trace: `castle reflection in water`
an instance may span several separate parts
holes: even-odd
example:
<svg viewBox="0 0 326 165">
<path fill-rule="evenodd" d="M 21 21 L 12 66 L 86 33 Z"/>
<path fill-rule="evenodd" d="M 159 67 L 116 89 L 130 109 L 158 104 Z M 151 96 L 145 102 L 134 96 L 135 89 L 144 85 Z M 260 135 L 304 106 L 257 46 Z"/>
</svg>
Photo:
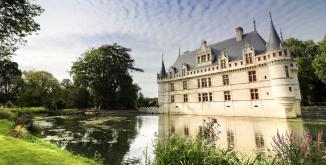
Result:
<svg viewBox="0 0 326 165">
<path fill-rule="evenodd" d="M 286 119 L 266 118 L 257 118 L 235 117 L 213 117 L 205 116 L 183 115 L 161 115 L 159 118 L 159 128 L 158 133 L 160 138 L 166 137 L 172 133 L 194 139 L 197 135 L 199 131 L 199 126 L 202 125 L 204 120 L 208 121 L 208 118 L 215 118 L 220 125 L 217 129 L 220 131 L 219 138 L 217 144 L 225 148 L 232 148 L 242 153 L 248 153 L 264 152 L 271 148 L 272 139 L 277 133 L 278 130 L 280 134 L 284 134 L 287 131 L 292 131 L 299 135 L 303 135 L 304 129 L 303 122 L 299 119 L 292 120 L 292 122 Z"/>
</svg>

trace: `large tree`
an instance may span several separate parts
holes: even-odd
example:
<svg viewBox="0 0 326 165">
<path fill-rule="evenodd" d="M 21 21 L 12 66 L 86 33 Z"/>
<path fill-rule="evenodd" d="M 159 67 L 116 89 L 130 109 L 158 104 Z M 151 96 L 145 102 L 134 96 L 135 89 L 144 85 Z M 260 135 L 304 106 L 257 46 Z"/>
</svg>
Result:
<svg viewBox="0 0 326 165">
<path fill-rule="evenodd" d="M 39 24 L 35 22 L 34 17 L 39 16 L 44 10 L 38 5 L 33 4 L 28 0 L 1 0 L 0 3 L 0 58 L 9 57 L 11 56 L 21 43 L 25 42 L 24 37 L 25 37 L 40 29 Z"/>
<path fill-rule="evenodd" d="M 134 61 L 131 57 L 129 53 L 131 50 L 115 43 L 112 45 L 103 45 L 98 48 L 94 48 L 84 53 L 77 61 L 73 63 L 71 70 L 72 75 L 75 83 L 80 86 L 89 90 L 93 94 L 95 101 L 97 107 L 105 109 L 116 108 L 134 108 L 138 90 L 139 90 L 137 85 L 133 84 L 131 74 L 130 76 L 129 71 L 141 71 L 143 70 L 134 67 Z"/>
<path fill-rule="evenodd" d="M 4 104 L 9 101 L 14 101 L 18 92 L 19 91 L 22 72 L 19 70 L 18 65 L 16 62 L 13 62 L 9 60 L 1 60 L 0 63 L 0 100 L 2 104 Z"/>
<path fill-rule="evenodd" d="M 50 73 L 45 71 L 30 71 L 24 73 L 24 83 L 21 91 L 19 95 L 19 104 L 22 106 L 45 106 L 49 108 L 49 109 L 53 109 L 57 108 L 56 105 L 61 99 L 62 94 L 62 90 L 60 87 L 59 81 L 53 77 L 54 76 Z"/>
<path fill-rule="evenodd" d="M 326 50 L 325 44 L 326 42 L 326 36 L 322 41 L 317 44 L 311 40 L 303 41 L 293 38 L 288 38 L 287 43 L 292 55 L 298 63 L 299 67 L 298 74 L 298 78 L 300 83 L 300 87 L 302 98 L 302 105 L 308 105 L 325 104 L 326 100 L 326 86 L 323 82 L 323 77 L 326 77 L 326 73 L 324 68 L 325 64 L 322 53 Z"/>
</svg>

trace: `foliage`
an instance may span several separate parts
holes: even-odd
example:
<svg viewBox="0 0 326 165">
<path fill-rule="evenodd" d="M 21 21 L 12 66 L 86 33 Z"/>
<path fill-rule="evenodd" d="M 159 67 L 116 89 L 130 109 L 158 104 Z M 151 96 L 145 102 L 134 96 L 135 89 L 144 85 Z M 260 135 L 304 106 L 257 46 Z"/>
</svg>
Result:
<svg viewBox="0 0 326 165">
<path fill-rule="evenodd" d="M 7 103 L 8 101 L 12 101 L 16 99 L 16 96 L 19 91 L 20 86 L 19 85 L 19 81 L 21 81 L 21 77 L 22 73 L 18 68 L 18 64 L 9 60 L 1 60 L 0 63 L 0 102 L 3 104 Z"/>
<path fill-rule="evenodd" d="M 144 97 L 142 93 L 140 91 L 137 98 L 137 107 L 158 107 L 158 98 L 154 98 Z"/>
<path fill-rule="evenodd" d="M 0 108 L 0 112 L 1 110 L 13 112 L 15 113 L 22 112 L 37 113 L 42 113 L 47 111 L 48 110 L 44 107 L 25 107 L 21 108 L 19 107 L 16 107 L 12 108 Z"/>
<path fill-rule="evenodd" d="M 326 52 L 323 52 L 320 56 L 316 57 L 313 62 L 313 68 L 315 69 L 315 73 L 318 77 L 323 83 L 326 83 Z"/>
<path fill-rule="evenodd" d="M 19 44 L 25 42 L 24 37 L 25 37 L 40 29 L 40 25 L 35 22 L 34 17 L 38 16 L 44 11 L 40 6 L 33 4 L 28 0 L 1 0 L 0 3 L 0 32 L 0 59 L 12 55 L 17 48 Z"/>
<path fill-rule="evenodd" d="M 296 135 L 292 132 L 291 133 L 287 133 L 284 135 L 280 135 L 278 131 L 276 137 L 273 137 L 273 150 L 275 153 L 279 163 L 282 164 L 292 165 L 303 164 L 325 164 L 326 162 L 325 154 L 326 152 L 324 144 L 322 141 L 322 132 L 318 132 L 317 139 L 314 141 L 310 132 L 308 130 L 302 139 Z"/>
<path fill-rule="evenodd" d="M 12 112 L 7 110 L 1 110 L 0 108 L 0 119 L 3 119 L 14 120 L 16 116 L 15 113 Z"/>
<path fill-rule="evenodd" d="M 45 71 L 30 71 L 24 73 L 24 83 L 22 87 L 22 89 L 19 95 L 18 103 L 21 107 L 25 106 L 29 107 L 36 106 L 44 106 L 50 109 L 57 109 L 57 104 L 59 103 L 62 90 L 57 79 L 56 79 L 49 73 Z"/>
<path fill-rule="evenodd" d="M 166 164 L 200 164 L 204 165 L 221 164 L 239 164 L 240 160 L 238 159 L 237 154 L 233 150 L 216 148 L 214 146 L 210 146 L 206 145 L 204 141 L 199 139 L 195 140 L 194 142 L 190 139 L 183 138 L 175 135 L 172 135 L 165 140 L 159 142 L 156 146 L 155 153 L 156 155 L 155 164 L 163 165 Z"/>
<path fill-rule="evenodd" d="M 203 125 L 199 127 L 199 131 L 197 137 L 197 138 L 202 140 L 208 145 L 216 145 L 216 142 L 219 138 L 220 131 L 218 129 L 219 125 L 220 126 L 217 121 L 217 119 L 213 118 L 208 118 L 208 121 L 204 120 L 203 121 Z"/>
<path fill-rule="evenodd" d="M 115 43 L 112 45 L 103 45 L 98 48 L 94 48 L 86 52 L 75 62 L 73 64 L 71 71 L 74 81 L 76 85 L 88 90 L 94 97 L 95 106 L 103 109 L 116 108 L 134 108 L 137 95 L 139 88 L 138 86 L 132 83 L 132 78 L 129 73 L 129 71 L 141 71 L 143 70 L 134 67 L 134 60 L 129 56 L 130 49 L 126 48 Z"/>
<path fill-rule="evenodd" d="M 302 98 L 302 105 L 311 105 L 326 104 L 326 84 L 322 82 L 324 77 L 326 77 L 326 72 L 324 72 L 325 68 L 323 68 L 324 64 L 323 55 L 323 51 L 325 54 L 326 46 L 326 35 L 324 39 L 317 44 L 311 40 L 305 41 L 301 41 L 294 38 L 290 38 L 287 40 L 287 44 L 291 52 L 291 56 L 295 58 L 298 63 L 298 77 L 300 85 L 300 89 Z"/>
</svg>

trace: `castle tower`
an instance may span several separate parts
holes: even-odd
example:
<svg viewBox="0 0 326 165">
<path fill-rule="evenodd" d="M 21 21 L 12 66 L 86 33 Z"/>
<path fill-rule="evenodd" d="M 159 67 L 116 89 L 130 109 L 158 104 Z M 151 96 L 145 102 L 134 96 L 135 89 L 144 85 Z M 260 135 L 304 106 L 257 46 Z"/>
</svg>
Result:
<svg viewBox="0 0 326 165">
<path fill-rule="evenodd" d="M 296 107 L 295 109 L 296 94 L 294 91 L 294 84 L 293 79 L 294 75 L 292 75 L 291 68 L 291 59 L 290 55 L 286 55 L 288 51 L 286 47 L 282 47 L 280 38 L 275 29 L 272 18 L 270 13 L 270 31 L 269 42 L 267 43 L 266 52 L 274 60 L 269 63 L 270 80 L 270 84 L 272 88 L 272 96 L 275 101 L 275 109 L 282 110 L 278 112 L 280 116 L 284 116 L 287 118 L 294 118 L 297 116 Z"/>
</svg>

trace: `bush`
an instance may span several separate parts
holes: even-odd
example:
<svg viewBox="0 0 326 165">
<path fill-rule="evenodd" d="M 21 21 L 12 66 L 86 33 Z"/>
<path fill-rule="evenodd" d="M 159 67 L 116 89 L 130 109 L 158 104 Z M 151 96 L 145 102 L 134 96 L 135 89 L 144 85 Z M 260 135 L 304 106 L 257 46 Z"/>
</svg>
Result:
<svg viewBox="0 0 326 165">
<path fill-rule="evenodd" d="M 217 148 L 215 144 L 216 141 L 220 132 L 217 128 L 220 126 L 215 118 L 210 118 L 206 121 L 205 119 L 202 126 L 200 126 L 200 130 L 195 141 L 175 135 L 171 135 L 165 140 L 160 141 L 156 143 L 156 148 L 155 153 L 156 155 L 155 164 L 163 165 L 164 164 L 200 164 L 204 165 L 221 164 L 226 164 L 230 165 L 242 163 L 235 151 L 231 149 L 227 149 Z"/>
<path fill-rule="evenodd" d="M 0 119 L 3 119 L 14 120 L 16 116 L 14 113 L 6 110 L 1 110 L 0 108 Z"/>
<path fill-rule="evenodd" d="M 10 108 L 16 107 L 11 101 L 7 101 L 5 104 L 5 107 Z"/>
<path fill-rule="evenodd" d="M 318 132 L 317 139 L 314 141 L 310 131 L 306 131 L 303 138 L 299 137 L 292 132 L 286 132 L 285 135 L 280 135 L 278 131 L 276 137 L 273 137 L 273 150 L 275 153 L 278 160 L 279 164 L 288 164 L 292 165 L 303 164 L 326 164 L 326 159 L 325 154 L 326 152 L 324 144 L 322 140 L 322 132 L 320 131 Z"/>
</svg>

